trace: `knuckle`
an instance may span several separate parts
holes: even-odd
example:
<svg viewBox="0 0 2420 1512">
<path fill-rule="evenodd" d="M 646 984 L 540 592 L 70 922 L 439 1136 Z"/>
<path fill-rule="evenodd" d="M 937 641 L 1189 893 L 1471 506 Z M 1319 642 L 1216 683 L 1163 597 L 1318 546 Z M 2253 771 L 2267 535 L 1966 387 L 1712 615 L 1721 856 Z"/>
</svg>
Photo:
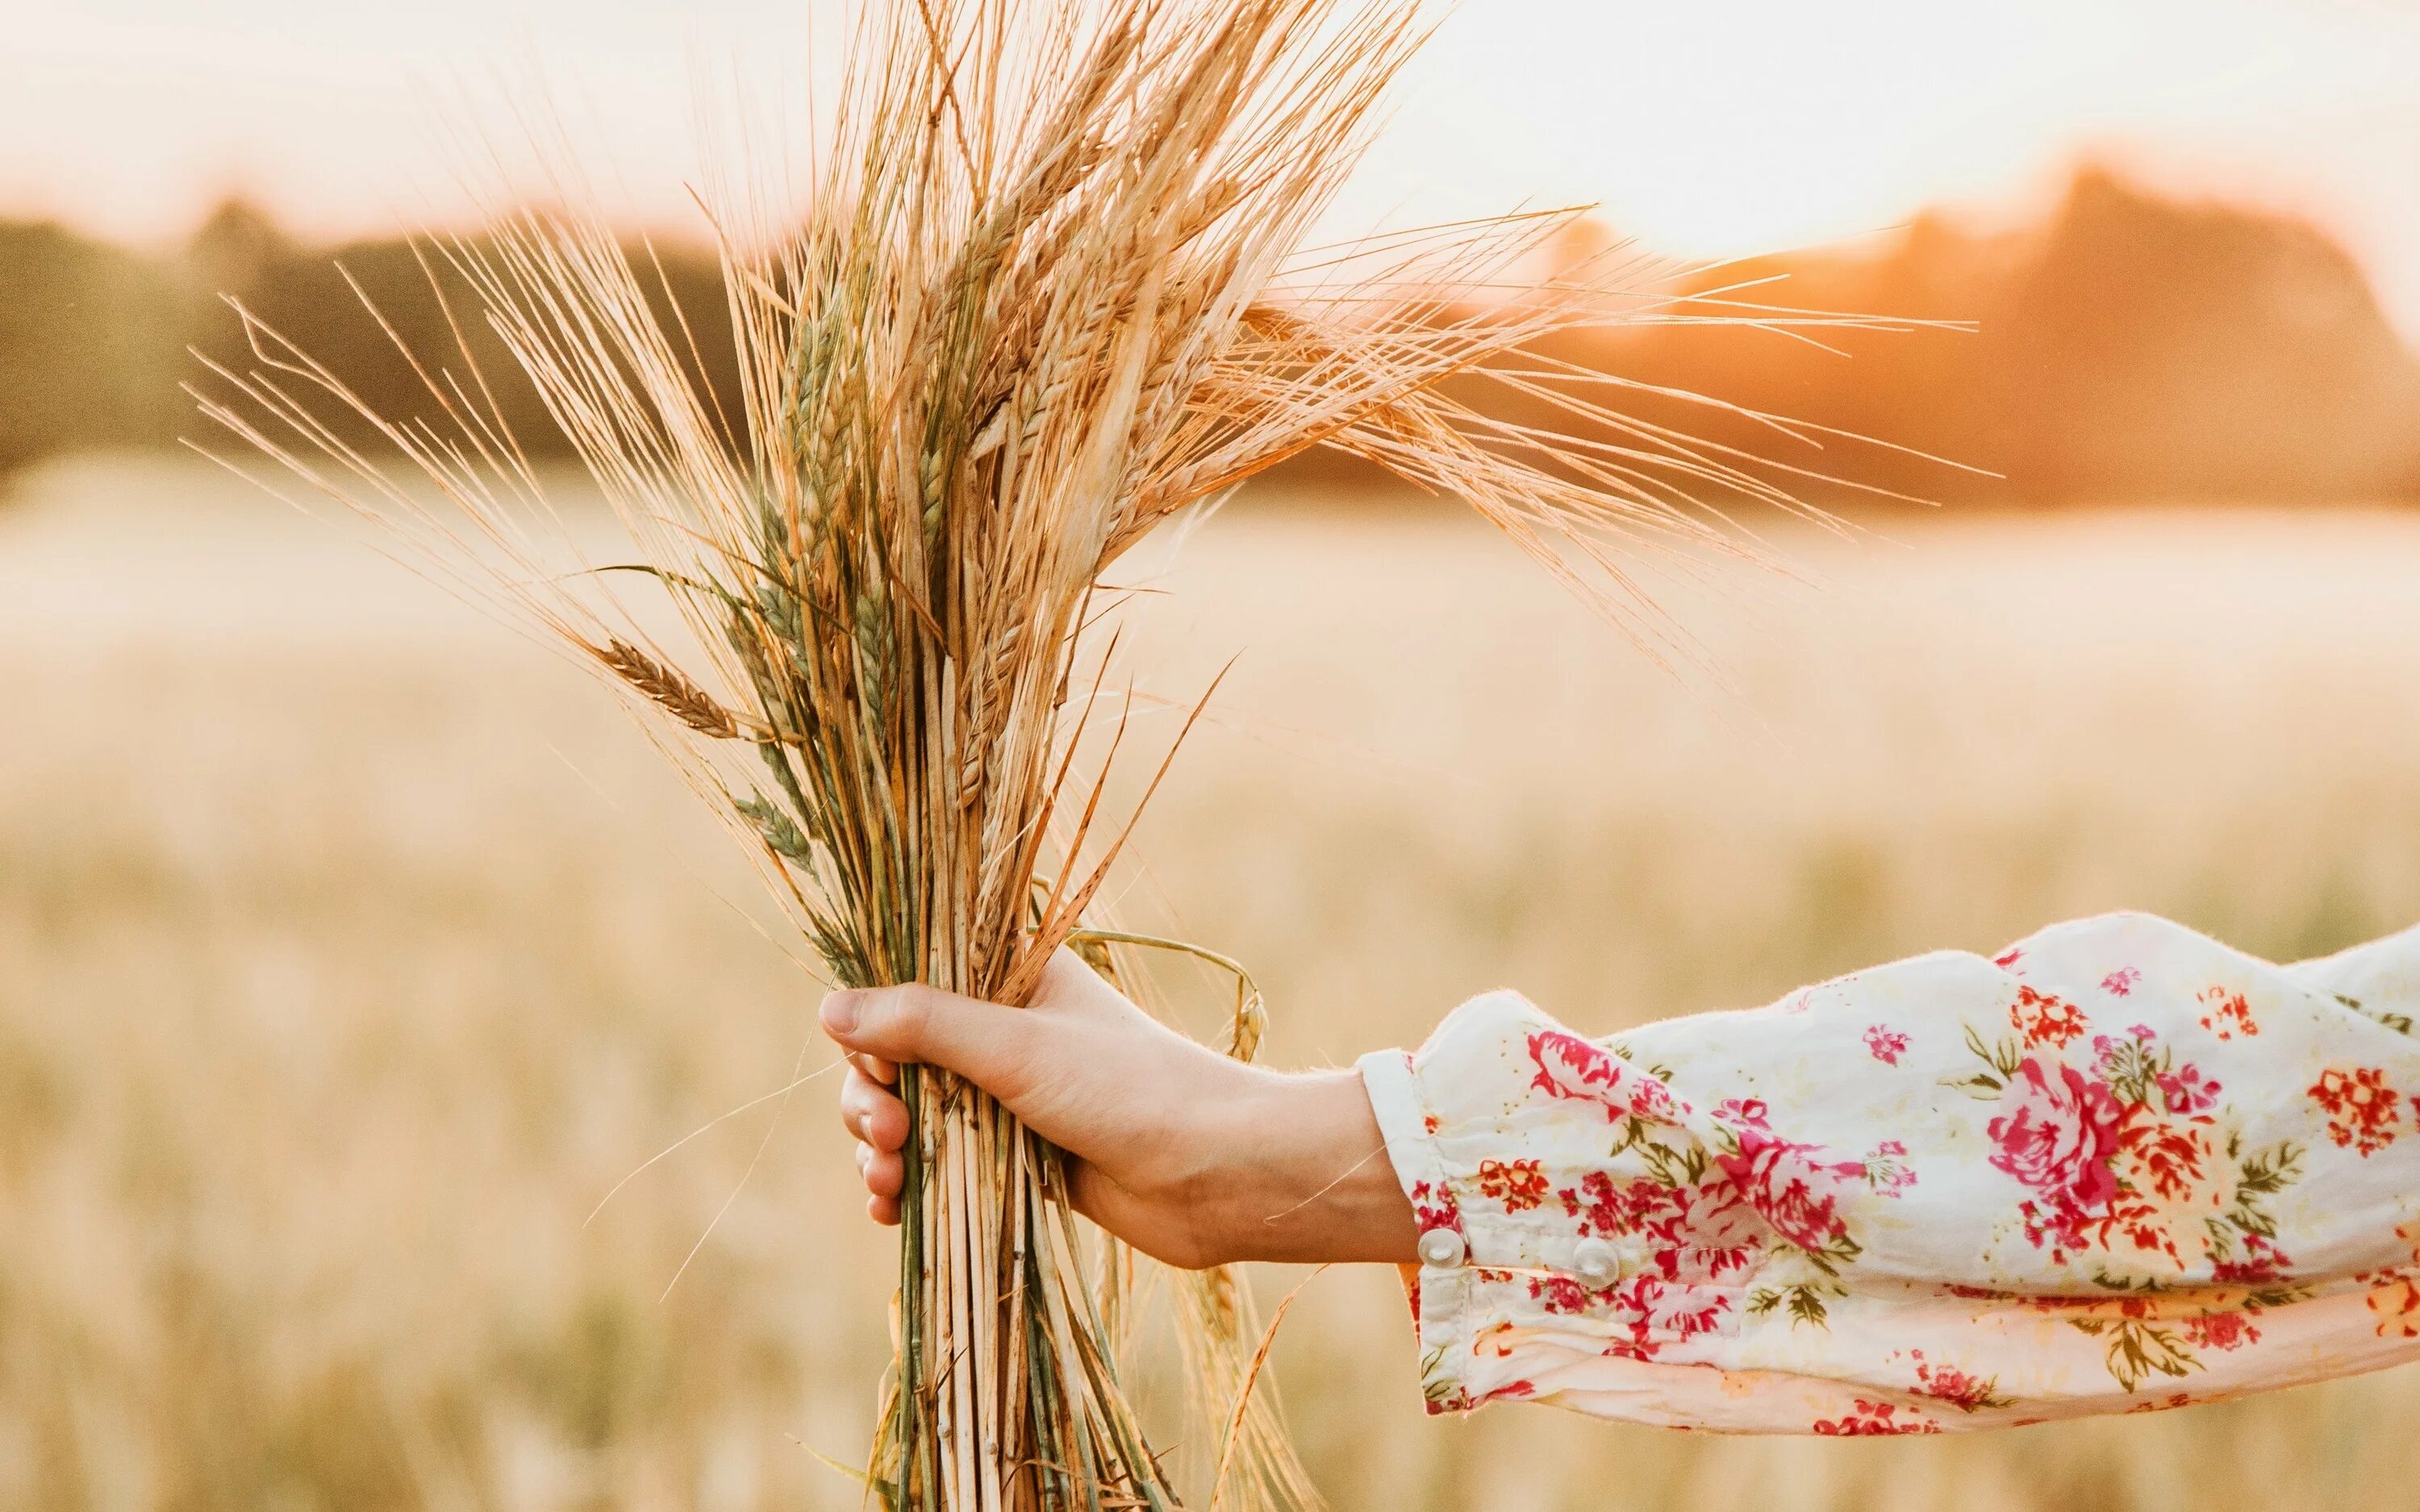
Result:
<svg viewBox="0 0 2420 1512">
<path fill-rule="evenodd" d="M 936 1017 L 937 999 L 941 995 L 931 987 L 918 983 L 892 988 L 888 995 L 888 1007 L 893 1028 L 910 1043 L 920 1043 Z"/>
</svg>

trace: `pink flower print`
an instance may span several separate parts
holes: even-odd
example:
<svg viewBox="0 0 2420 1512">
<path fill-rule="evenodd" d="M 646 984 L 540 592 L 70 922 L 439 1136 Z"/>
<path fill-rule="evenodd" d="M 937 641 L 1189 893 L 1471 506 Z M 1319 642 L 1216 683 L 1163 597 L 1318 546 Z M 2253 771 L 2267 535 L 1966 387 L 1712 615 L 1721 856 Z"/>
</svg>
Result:
<svg viewBox="0 0 2420 1512">
<path fill-rule="evenodd" d="M 2105 1079 L 2117 1073 L 2122 1056 L 2131 1048 L 2126 1041 L 2113 1035 L 2095 1035 L 2091 1042 L 2095 1057 L 2095 1071 Z"/>
<path fill-rule="evenodd" d="M 1462 1233 L 1463 1226 L 1457 1199 L 1449 1186 L 1423 1180 L 1416 1182 L 1410 1194 L 1418 1229 L 1423 1233 L 1435 1228 L 1449 1228 Z"/>
<path fill-rule="evenodd" d="M 1717 1155 L 1715 1165 L 1729 1185 L 1785 1239 L 1804 1249 L 1819 1250 L 1846 1232 L 1846 1225 L 1837 1214 L 1838 1190 L 1819 1190 L 1839 1167 L 1819 1167 L 1806 1158 L 1818 1149 L 1779 1139 L 1761 1128 L 1760 1123 L 1740 1128 L 1738 1153 Z"/>
<path fill-rule="evenodd" d="M 2184 1336 L 2195 1346 L 2227 1351 L 2258 1342 L 2261 1336 L 2259 1330 L 2247 1314 L 2242 1312 L 2222 1312 L 2186 1319 L 2183 1324 Z"/>
<path fill-rule="evenodd" d="M 1718 1105 L 1713 1115 L 1719 1120 L 1739 1127 L 1761 1130 L 1768 1127 L 1768 1106 L 1761 1099 L 1728 1099 Z"/>
<path fill-rule="evenodd" d="M 1615 1358 L 1653 1359 L 1666 1345 L 1716 1331 L 1733 1304 L 1729 1290 L 1677 1284 L 1653 1275 L 1637 1275 L 1614 1288 L 1592 1290 L 1567 1277 L 1548 1275 L 1531 1279 L 1528 1291 L 1547 1313 L 1563 1316 L 1585 1314 L 1605 1325 L 1611 1338 L 1603 1352 Z"/>
<path fill-rule="evenodd" d="M 2013 969 L 2021 959 L 2023 953 L 2021 948 L 2011 948 L 2008 951 L 1994 959 L 1993 964 L 2004 969 Z"/>
<path fill-rule="evenodd" d="M 1530 1297 L 1539 1302 L 1548 1314 L 1559 1316 L 1575 1316 L 1588 1313 L 1593 1294 L 1581 1280 L 1559 1274 L 1531 1275 L 1527 1285 Z"/>
<path fill-rule="evenodd" d="M 2029 1213 L 2068 1242 L 2081 1242 L 2076 1233 L 2085 1218 L 2107 1206 L 2118 1191 L 2112 1165 L 2118 1145 L 2120 1112 L 2108 1089 L 2072 1068 L 2030 1055 L 2019 1063 L 2018 1073 L 2002 1094 L 1999 1115 L 1988 1121 L 1986 1133 L 1998 1148 L 1989 1164 L 2016 1179 L 2037 1196 L 2040 1205 L 2027 1204 Z"/>
<path fill-rule="evenodd" d="M 2173 1115 L 2186 1115 L 2201 1113 L 2214 1106 L 2222 1090 L 2221 1084 L 2207 1078 L 2196 1066 L 2187 1064 L 2156 1075 L 2155 1081 L 2162 1093 L 2167 1112 Z"/>
<path fill-rule="evenodd" d="M 1910 1352 L 1916 1364 L 1916 1383 L 1913 1394 L 1945 1402 L 1968 1414 L 1984 1409 L 2010 1406 L 2012 1400 L 1996 1395 L 1996 1378 L 1976 1376 L 1954 1366 L 1930 1365 L 1920 1349 Z"/>
<path fill-rule="evenodd" d="M 1647 1179 L 1617 1183 L 1606 1172 L 1592 1169 L 1584 1175 L 1577 1189 L 1565 1188 L 1556 1194 L 1566 1214 L 1576 1219 L 1581 1237 L 1644 1237 L 1654 1246 L 1651 1253 L 1653 1268 L 1667 1279 L 1716 1279 L 1745 1269 L 1768 1232 L 1752 1209 L 1726 1181 L 1686 1188 Z"/>
<path fill-rule="evenodd" d="M 1654 1276 L 1641 1275 L 1623 1285 L 1618 1300 L 1637 1313 L 1641 1326 L 1651 1337 L 1683 1340 L 1715 1331 L 1732 1304 L 1730 1294 L 1722 1290 L 1675 1284 Z"/>
<path fill-rule="evenodd" d="M 1878 1024 L 1868 1027 L 1864 1034 L 1864 1041 L 1873 1059 L 1887 1065 L 1897 1066 L 1900 1056 L 1907 1050 L 1909 1043 L 1908 1036 Z"/>
<path fill-rule="evenodd" d="M 1903 1418 L 1897 1404 L 1855 1399 L 1854 1412 L 1835 1420 L 1816 1420 L 1810 1427 L 1815 1434 L 1843 1436 L 1878 1436 L 1941 1432 L 1940 1426 L 1910 1411 Z"/>
<path fill-rule="evenodd" d="M 1898 1198 L 1904 1188 L 1916 1184 L 1917 1173 L 1900 1165 L 1900 1160 L 1906 1152 L 1903 1142 L 1892 1140 L 1880 1143 L 1862 1164 L 1849 1166 L 1848 1171 L 1862 1177 L 1879 1196 Z"/>
<path fill-rule="evenodd" d="M 1599 1103 L 1606 1108 L 1609 1122 L 1634 1116 L 1654 1122 L 1670 1122 L 1674 1108 L 1671 1095 L 1663 1083 L 1631 1066 L 1603 1047 L 1567 1032 L 1551 1030 L 1532 1033 L 1527 1039 L 1528 1051 L 1538 1071 L 1530 1085 L 1553 1097 Z"/>
<path fill-rule="evenodd" d="M 2103 978 L 2100 985 L 2103 992 L 2118 996 L 2127 996 L 2141 980 L 2141 972 L 2136 968 L 2129 966 L 2113 971 Z"/>
<path fill-rule="evenodd" d="M 1734 1273 L 1744 1274 L 1762 1250 L 1770 1230 L 1753 1204 L 1730 1182 L 1719 1179 L 1704 1185 L 1676 1190 L 1674 1216 L 1667 1226 L 1648 1229 L 1669 1246 L 1654 1252 L 1657 1271 L 1668 1279 L 1720 1279 Z"/>
<path fill-rule="evenodd" d="M 1581 1237 L 1599 1236 L 1610 1237 L 1635 1231 L 1638 1225 L 1634 1215 L 1634 1204 L 1624 1199 L 1629 1195 L 1652 1186 L 1652 1182 L 1633 1182 L 1626 1188 L 1617 1188 L 1608 1174 L 1601 1169 L 1586 1172 L 1578 1188 L 1563 1188 L 1557 1195 L 1567 1216 L 1578 1218 Z"/>
</svg>

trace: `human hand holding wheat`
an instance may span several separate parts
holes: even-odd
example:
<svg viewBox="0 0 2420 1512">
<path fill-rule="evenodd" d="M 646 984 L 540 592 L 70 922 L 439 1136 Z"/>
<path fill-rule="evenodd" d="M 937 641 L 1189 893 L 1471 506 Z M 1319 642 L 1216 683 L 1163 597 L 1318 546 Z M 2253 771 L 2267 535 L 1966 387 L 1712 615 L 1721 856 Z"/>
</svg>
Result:
<svg viewBox="0 0 2420 1512">
<path fill-rule="evenodd" d="M 1027 1125 L 1074 1157 L 1070 1199 L 1084 1215 L 1156 1259 L 1191 1269 L 1240 1261 L 1411 1261 L 1416 1230 L 1359 1078 L 1349 1072 L 1280 1074 L 1210 1051 L 1152 1018 L 1064 949 L 1047 967 L 1030 1007 L 1016 1010 L 918 985 L 832 993 L 822 1005 L 823 1026 L 852 1056 L 841 1103 L 844 1123 L 856 1137 L 874 1217 L 897 1224 L 909 1117 L 894 1088 L 899 1061 L 939 1065 L 984 1088 Z"/>
</svg>

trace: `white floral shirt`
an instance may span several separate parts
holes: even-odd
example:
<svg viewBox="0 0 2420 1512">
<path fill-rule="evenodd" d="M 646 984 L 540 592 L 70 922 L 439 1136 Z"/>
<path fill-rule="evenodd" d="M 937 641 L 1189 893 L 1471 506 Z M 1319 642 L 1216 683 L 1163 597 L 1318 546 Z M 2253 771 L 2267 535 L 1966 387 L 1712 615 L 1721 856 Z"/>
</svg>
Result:
<svg viewBox="0 0 2420 1512">
<path fill-rule="evenodd" d="M 2322 961 L 2278 967 L 2153 917 L 2119 915 L 2055 926 L 1992 959 L 1946 951 L 1852 974 L 1755 1011 L 1678 1018 L 1596 1041 L 1574 1035 L 1515 994 L 1490 994 L 1453 1011 L 1420 1051 L 1365 1057 L 1360 1070 L 1423 1234 L 1411 1287 L 1432 1412 L 1529 1398 L 1648 1423 L 1739 1431 L 1884 1434 L 2012 1425 L 2093 1412 L 2150 1410 L 2376 1368 L 2420 1353 L 2420 928 Z"/>
</svg>

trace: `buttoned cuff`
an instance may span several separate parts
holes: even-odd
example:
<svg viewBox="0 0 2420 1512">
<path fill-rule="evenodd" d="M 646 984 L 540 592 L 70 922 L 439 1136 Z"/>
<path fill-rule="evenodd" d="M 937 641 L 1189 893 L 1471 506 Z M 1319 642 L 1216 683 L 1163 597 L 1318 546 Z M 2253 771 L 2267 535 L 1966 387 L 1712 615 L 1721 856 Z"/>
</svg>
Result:
<svg viewBox="0 0 2420 1512">
<path fill-rule="evenodd" d="M 1419 1227 L 1424 1234 L 1434 1227 L 1460 1227 L 1435 1140 L 1435 1125 L 1419 1096 L 1411 1053 L 1390 1048 L 1363 1056 L 1357 1064 L 1398 1180 L 1419 1215 Z"/>
<path fill-rule="evenodd" d="M 1397 1048 L 1366 1055 L 1357 1063 L 1391 1165 L 1415 1214 L 1419 1262 L 1402 1267 L 1419 1339 L 1422 1392 L 1429 1412 L 1468 1412 L 1480 1404 L 1463 1369 L 1472 1358 L 1474 1276 L 1458 1196 L 1449 1181 L 1435 1139 L 1436 1122 L 1421 1098 L 1412 1055 Z"/>
</svg>

